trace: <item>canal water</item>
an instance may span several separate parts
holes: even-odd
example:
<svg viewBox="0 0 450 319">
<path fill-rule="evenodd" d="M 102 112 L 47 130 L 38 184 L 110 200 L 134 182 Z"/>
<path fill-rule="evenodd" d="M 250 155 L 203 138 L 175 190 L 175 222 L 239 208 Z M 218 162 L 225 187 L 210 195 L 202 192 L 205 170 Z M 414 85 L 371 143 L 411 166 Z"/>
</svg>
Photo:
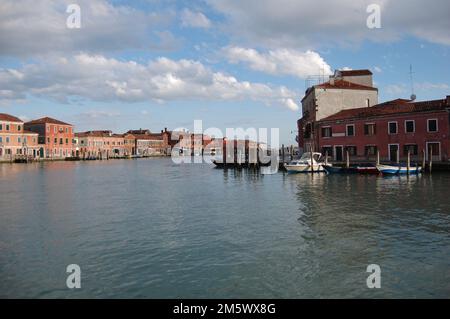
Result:
<svg viewBox="0 0 450 319">
<path fill-rule="evenodd" d="M 282 173 L 262 175 L 253 172 L 215 169 L 207 164 L 176 165 L 170 159 L 114 160 L 102 162 L 61 162 L 24 165 L 0 164 L 0 297 L 55 298 L 342 298 L 354 297 L 375 298 L 450 297 L 450 174 L 387 178 L 372 176 L 289 175 Z M 81 289 L 70 290 L 66 286 L 66 266 L 77 263 L 81 269 Z M 368 289 L 366 283 L 368 264 L 378 264 L 381 268 L 381 289 Z"/>
</svg>

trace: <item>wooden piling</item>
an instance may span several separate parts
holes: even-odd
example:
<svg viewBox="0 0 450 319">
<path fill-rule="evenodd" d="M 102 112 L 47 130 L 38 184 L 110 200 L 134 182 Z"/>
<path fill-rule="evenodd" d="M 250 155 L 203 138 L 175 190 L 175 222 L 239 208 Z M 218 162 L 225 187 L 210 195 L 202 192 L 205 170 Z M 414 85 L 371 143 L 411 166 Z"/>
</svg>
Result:
<svg viewBox="0 0 450 319">
<path fill-rule="evenodd" d="M 285 148 L 283 143 L 282 145 L 282 151 L 281 149 L 282 155 L 281 153 L 282 157 L 282 163 L 285 163 Z"/>
<path fill-rule="evenodd" d="M 310 159 L 311 163 L 310 161 L 311 166 L 310 164 L 311 168 L 311 173 L 315 172 L 314 171 L 313 162 L 313 152 L 311 147 L 310 155 Z"/>
<path fill-rule="evenodd" d="M 410 172 L 410 150 L 408 150 L 407 155 L 407 173 L 409 176 Z"/>
<path fill-rule="evenodd" d="M 326 151 L 325 154 L 325 165 L 328 165 L 328 151 Z"/>
<path fill-rule="evenodd" d="M 430 155 L 429 162 L 429 173 L 433 172 L 432 171 L 432 165 L 433 159 L 432 161 L 433 155 L 433 151 L 431 147 L 429 153 L 429 157 Z"/>
<path fill-rule="evenodd" d="M 380 165 L 380 152 L 377 148 L 377 154 L 376 165 Z"/>
<path fill-rule="evenodd" d="M 290 159 L 292 162 L 293 158 L 293 147 L 291 144 L 290 149 Z"/>
<path fill-rule="evenodd" d="M 346 168 L 348 169 L 350 166 L 350 159 L 349 152 L 350 151 L 346 150 Z"/>
<path fill-rule="evenodd" d="M 424 148 L 422 151 L 422 171 L 425 172 L 426 164 L 426 154 Z"/>
</svg>

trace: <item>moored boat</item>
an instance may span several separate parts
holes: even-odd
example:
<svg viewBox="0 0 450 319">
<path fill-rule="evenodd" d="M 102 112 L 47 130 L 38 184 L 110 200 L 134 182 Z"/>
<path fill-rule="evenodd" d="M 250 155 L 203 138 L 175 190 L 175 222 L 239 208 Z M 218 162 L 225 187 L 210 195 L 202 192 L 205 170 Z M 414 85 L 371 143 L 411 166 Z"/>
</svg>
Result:
<svg viewBox="0 0 450 319">
<path fill-rule="evenodd" d="M 283 164 L 288 173 L 300 173 L 321 172 L 325 172 L 323 165 L 321 161 L 322 157 L 322 153 L 312 153 L 312 157 L 310 152 L 305 152 L 300 159 L 291 161 L 289 164 Z"/>
<path fill-rule="evenodd" d="M 324 169 L 330 174 L 379 174 L 379 172 L 376 166 L 371 164 L 353 164 L 348 167 L 344 166 L 323 165 Z"/>
<path fill-rule="evenodd" d="M 380 164 L 376 166 L 377 168 L 380 172 L 381 173 L 385 175 L 395 175 L 408 174 L 408 169 L 406 165 L 398 164 L 397 165 L 393 164 L 388 165 Z M 417 174 L 421 173 L 422 169 L 420 166 L 416 165 L 417 166 L 411 166 L 409 169 L 409 174 Z"/>
</svg>

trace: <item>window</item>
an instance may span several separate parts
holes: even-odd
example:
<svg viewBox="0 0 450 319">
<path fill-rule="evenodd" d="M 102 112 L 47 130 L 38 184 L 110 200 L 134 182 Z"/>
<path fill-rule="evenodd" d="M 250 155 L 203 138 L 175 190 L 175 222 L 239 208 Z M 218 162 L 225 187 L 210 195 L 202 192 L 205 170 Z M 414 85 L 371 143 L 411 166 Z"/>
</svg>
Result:
<svg viewBox="0 0 450 319">
<path fill-rule="evenodd" d="M 47 137 L 47 143 L 50 144 L 50 139 L 51 138 Z"/>
<path fill-rule="evenodd" d="M 65 141 L 67 145 L 68 143 L 69 145 L 69 139 L 67 137 Z"/>
<path fill-rule="evenodd" d="M 4 130 L 3 129 L 3 125 L 1 123 L 0 125 L 0 131 Z"/>
<path fill-rule="evenodd" d="M 63 143 L 63 138 L 60 138 L 60 145 L 64 144 Z"/>
<path fill-rule="evenodd" d="M 54 138 L 54 144 L 57 144 L 58 142 L 57 138 Z"/>
<path fill-rule="evenodd" d="M 408 154 L 408 150 L 410 153 L 410 155 L 418 155 L 418 148 L 417 144 L 405 144 L 404 147 L 404 155 L 407 156 Z"/>
<path fill-rule="evenodd" d="M 18 132 L 19 131 L 21 131 L 21 125 L 17 125 Z"/>
<path fill-rule="evenodd" d="M 17 140 L 19 144 L 20 142 L 21 144 L 21 138 L 19 136 Z"/>
<path fill-rule="evenodd" d="M 50 132 L 50 126 L 47 126 L 47 132 Z"/>
<path fill-rule="evenodd" d="M 365 155 L 368 156 L 373 156 L 377 154 L 377 146 L 372 145 L 369 145 L 365 146 Z"/>
<path fill-rule="evenodd" d="M 428 123 L 427 128 L 428 128 L 428 132 L 437 132 L 438 130 L 438 124 L 437 119 L 428 119 Z"/>
<path fill-rule="evenodd" d="M 9 131 L 10 130 L 10 126 L 8 125 L 6 125 L 6 131 Z"/>
<path fill-rule="evenodd" d="M 414 133 L 415 131 L 415 121 L 413 120 L 406 120 L 405 123 L 405 132 L 408 133 Z"/>
<path fill-rule="evenodd" d="M 0 135 L 0 143 L 4 142 L 3 141 L 3 139 Z"/>
<path fill-rule="evenodd" d="M 346 146 L 345 151 L 346 149 L 346 153 L 348 150 L 349 156 L 356 156 L 357 154 L 357 150 L 356 146 Z"/>
<path fill-rule="evenodd" d="M 332 128 L 330 127 L 323 127 L 322 130 L 322 137 L 327 138 L 331 137 L 332 135 Z"/>
<path fill-rule="evenodd" d="M 391 134 L 397 134 L 398 130 L 398 126 L 397 122 L 389 122 L 388 125 L 388 133 Z"/>
<path fill-rule="evenodd" d="M 10 142 L 10 138 L 8 137 L 6 137 L 6 143 L 9 143 Z"/>
<path fill-rule="evenodd" d="M 67 129 L 66 127 L 66 133 L 70 132 L 69 131 L 68 127 Z"/>
<path fill-rule="evenodd" d="M 346 136 L 354 136 L 355 134 L 355 127 L 352 123 L 351 125 L 347 125 L 346 128 Z"/>
<path fill-rule="evenodd" d="M 364 126 L 364 134 L 368 136 L 372 136 L 376 134 L 376 124 L 372 123 L 366 123 Z"/>
<path fill-rule="evenodd" d="M 366 107 L 370 107 L 370 99 L 366 99 Z"/>
</svg>

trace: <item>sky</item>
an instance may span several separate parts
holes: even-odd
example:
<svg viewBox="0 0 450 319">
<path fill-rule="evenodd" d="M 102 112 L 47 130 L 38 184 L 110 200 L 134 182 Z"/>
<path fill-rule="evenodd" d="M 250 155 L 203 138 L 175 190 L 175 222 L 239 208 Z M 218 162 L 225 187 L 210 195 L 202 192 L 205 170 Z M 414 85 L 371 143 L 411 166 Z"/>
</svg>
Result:
<svg viewBox="0 0 450 319">
<path fill-rule="evenodd" d="M 414 90 L 418 100 L 441 99 L 450 94 L 450 3 L 446 0 L 326 0 L 318 1 L 296 0 L 207 0 L 198 1 L 152 0 L 59 0 L 0 0 L 0 112 L 14 115 L 26 120 L 49 116 L 74 124 L 77 131 L 108 129 L 121 133 L 130 129 L 147 128 L 156 132 L 166 127 L 170 129 L 185 127 L 192 130 L 194 120 L 203 120 L 203 128 L 216 127 L 225 132 L 225 128 L 279 128 L 281 144 L 295 144 L 296 122 L 301 116 L 301 101 L 310 77 L 326 76 L 338 69 L 370 69 L 374 75 L 375 86 L 379 88 L 379 101 L 409 97 Z M 369 28 L 367 22 L 374 17 L 368 7 L 375 3 L 380 9 L 379 28 Z M 73 11 L 66 11 L 72 3 L 80 8 L 80 27 L 73 28 Z"/>
</svg>

